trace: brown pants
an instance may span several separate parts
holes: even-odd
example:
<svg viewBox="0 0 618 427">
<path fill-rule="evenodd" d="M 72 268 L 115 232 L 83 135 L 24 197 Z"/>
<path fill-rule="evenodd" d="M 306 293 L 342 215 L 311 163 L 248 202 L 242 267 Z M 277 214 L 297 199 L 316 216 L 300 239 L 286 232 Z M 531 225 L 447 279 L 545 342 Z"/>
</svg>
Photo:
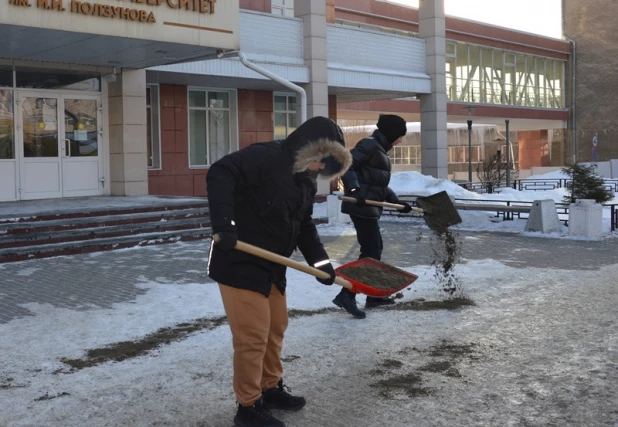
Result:
<svg viewBox="0 0 618 427">
<path fill-rule="evenodd" d="M 234 372 L 233 385 L 238 403 L 244 406 L 252 406 L 261 396 L 263 389 L 275 387 L 282 377 L 283 367 L 280 357 L 283 341 L 284 333 L 288 325 L 288 318 L 286 298 L 273 284 L 269 299 L 256 292 L 234 288 L 223 284 L 219 284 L 225 310 L 233 337 L 234 358 L 233 362 Z"/>
</svg>

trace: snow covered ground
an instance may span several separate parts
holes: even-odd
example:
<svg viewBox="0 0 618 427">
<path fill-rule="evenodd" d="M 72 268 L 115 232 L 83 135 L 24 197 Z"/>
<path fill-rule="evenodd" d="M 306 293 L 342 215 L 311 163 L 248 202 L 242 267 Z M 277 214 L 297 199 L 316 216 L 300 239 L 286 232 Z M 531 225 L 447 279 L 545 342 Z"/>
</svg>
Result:
<svg viewBox="0 0 618 427">
<path fill-rule="evenodd" d="M 526 221 L 489 221 L 489 214 L 463 212 L 462 238 L 463 258 L 455 268 L 465 293 L 476 305 L 455 310 L 374 310 L 362 322 L 334 309 L 331 300 L 339 289 L 318 284 L 313 277 L 289 270 L 288 306 L 292 310 L 302 310 L 290 322 L 283 353 L 286 382 L 309 401 L 306 408 L 296 414 L 275 413 L 291 427 L 464 426 L 618 426 L 618 322 L 616 318 L 618 266 L 615 262 L 618 239 L 587 242 L 568 240 L 556 244 L 547 239 L 531 239 L 521 232 Z M 84 359 L 88 350 L 139 339 L 156 331 L 205 319 L 216 319 L 224 314 L 218 289 L 206 276 L 207 242 L 183 243 L 0 265 L 0 309 L 10 310 L 17 306 L 25 313 L 0 326 L 0 427 L 75 427 L 124 426 L 231 427 L 235 408 L 231 386 L 232 364 L 231 337 L 227 325 L 204 328 L 143 355 L 70 372 L 61 359 Z M 427 236 L 420 219 L 389 219 L 384 222 L 385 258 L 420 277 L 397 302 L 400 308 L 414 301 L 440 301 L 446 298 L 437 287 Z M 343 224 L 318 226 L 330 256 L 339 264 L 355 259 L 358 253 L 353 227 Z M 399 193 L 430 194 L 445 189 L 460 198 L 473 194 L 451 184 L 416 176 L 395 174 L 393 182 Z M 527 201 L 539 198 L 539 192 L 516 195 Z M 325 204 L 317 204 L 314 214 L 318 217 Z M 563 197 L 554 191 L 543 196 Z M 512 231 L 507 234 L 485 231 Z"/>
</svg>

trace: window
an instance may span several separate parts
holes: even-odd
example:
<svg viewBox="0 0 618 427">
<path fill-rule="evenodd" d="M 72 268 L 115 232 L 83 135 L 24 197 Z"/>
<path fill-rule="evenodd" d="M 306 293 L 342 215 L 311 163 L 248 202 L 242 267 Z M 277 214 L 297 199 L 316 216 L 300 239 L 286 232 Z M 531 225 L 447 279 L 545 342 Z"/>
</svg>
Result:
<svg viewBox="0 0 618 427">
<path fill-rule="evenodd" d="M 13 87 L 13 73 L 12 69 L 4 69 L 0 66 L 0 87 Z"/>
<path fill-rule="evenodd" d="M 294 17 L 294 0 L 272 0 L 271 7 L 273 14 L 277 15 L 290 17 Z"/>
<path fill-rule="evenodd" d="M 563 94 L 565 62 L 513 52 L 490 48 L 460 42 L 448 41 L 446 45 L 446 88 L 448 100 L 452 101 L 497 104 L 516 105 L 530 107 L 563 108 L 564 104 Z"/>
<path fill-rule="evenodd" d="M 285 139 L 289 134 L 295 130 L 297 126 L 296 111 L 296 95 L 274 94 L 274 135 L 275 139 Z"/>
<path fill-rule="evenodd" d="M 147 144 L 148 166 L 151 169 L 160 169 L 161 167 L 160 129 L 159 118 L 159 89 L 158 85 L 147 85 L 146 92 L 147 116 Z"/>
<path fill-rule="evenodd" d="M 15 79 L 16 87 L 21 88 L 46 89 L 61 89 L 81 91 L 94 91 L 99 92 L 101 88 L 100 76 L 95 73 L 80 73 L 71 70 L 61 71 L 51 71 L 44 69 L 21 69 L 17 68 L 15 75 Z"/>
<path fill-rule="evenodd" d="M 452 146 L 448 148 L 448 163 L 468 163 L 469 159 L 468 154 L 468 146 Z M 481 158 L 481 145 L 472 145 L 472 163 L 479 163 Z"/>
<path fill-rule="evenodd" d="M 13 94 L 12 90 L 4 90 L 0 89 L 0 160 L 11 159 L 15 159 L 14 142 L 14 125 L 13 102 Z"/>
<path fill-rule="evenodd" d="M 421 146 L 395 146 L 390 153 L 392 160 L 393 164 L 398 165 L 419 165 L 421 162 Z"/>
<path fill-rule="evenodd" d="M 231 137 L 230 98 L 230 92 L 224 91 L 214 91 L 202 89 L 190 89 L 189 94 L 189 161 L 190 167 L 205 167 L 215 162 L 232 151 Z"/>
</svg>

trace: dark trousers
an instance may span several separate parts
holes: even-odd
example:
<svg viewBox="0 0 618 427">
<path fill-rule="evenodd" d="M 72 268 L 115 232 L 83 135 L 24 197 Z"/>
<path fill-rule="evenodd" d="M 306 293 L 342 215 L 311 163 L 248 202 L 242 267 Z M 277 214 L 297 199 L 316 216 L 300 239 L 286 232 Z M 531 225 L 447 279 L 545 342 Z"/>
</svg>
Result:
<svg viewBox="0 0 618 427">
<path fill-rule="evenodd" d="M 381 254 L 383 250 L 383 242 L 378 221 L 377 219 L 368 219 L 355 216 L 350 216 L 355 228 L 360 248 L 360 254 L 359 259 L 370 257 L 377 260 L 381 260 Z M 346 288 L 342 288 L 341 293 L 353 293 Z"/>
<path fill-rule="evenodd" d="M 383 250 L 383 242 L 378 221 L 377 219 L 368 219 L 355 216 L 351 216 L 357 235 L 357 239 L 360 246 L 360 254 L 359 259 L 370 257 L 377 260 L 381 260 L 381 254 Z"/>
</svg>

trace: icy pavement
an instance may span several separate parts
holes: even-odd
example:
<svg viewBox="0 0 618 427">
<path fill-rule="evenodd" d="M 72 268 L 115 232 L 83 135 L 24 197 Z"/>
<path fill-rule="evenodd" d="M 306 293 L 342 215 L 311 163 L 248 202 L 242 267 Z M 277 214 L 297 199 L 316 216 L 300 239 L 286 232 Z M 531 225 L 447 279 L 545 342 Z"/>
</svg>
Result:
<svg viewBox="0 0 618 427">
<path fill-rule="evenodd" d="M 455 268 L 466 293 L 477 305 L 456 310 L 372 310 L 366 320 L 356 320 L 340 311 L 301 312 L 291 319 L 284 346 L 285 382 L 309 400 L 305 410 L 291 414 L 276 413 L 289 427 L 420 426 L 618 426 L 618 322 L 616 318 L 618 263 L 618 238 L 594 242 L 534 238 L 510 233 L 460 232 L 464 260 Z M 205 278 L 207 241 L 0 265 L 0 333 L 0 426 L 194 426 L 231 427 L 235 409 L 231 385 L 231 339 L 227 325 L 202 329 L 140 356 L 69 372 L 61 358 L 83 358 L 88 350 L 123 341 L 140 339 L 154 331 L 203 318 L 215 318 L 223 314 L 217 287 Z M 434 282 L 429 234 L 404 222 L 383 222 L 385 249 L 383 260 L 418 274 L 420 279 L 404 294 L 400 307 L 420 298 L 432 301 L 444 298 Z M 324 287 L 310 277 L 290 271 L 289 308 L 314 311 L 329 307 L 338 287 Z M 356 259 L 358 251 L 354 235 L 331 226 L 319 226 L 331 258 L 341 263 Z"/>
</svg>

